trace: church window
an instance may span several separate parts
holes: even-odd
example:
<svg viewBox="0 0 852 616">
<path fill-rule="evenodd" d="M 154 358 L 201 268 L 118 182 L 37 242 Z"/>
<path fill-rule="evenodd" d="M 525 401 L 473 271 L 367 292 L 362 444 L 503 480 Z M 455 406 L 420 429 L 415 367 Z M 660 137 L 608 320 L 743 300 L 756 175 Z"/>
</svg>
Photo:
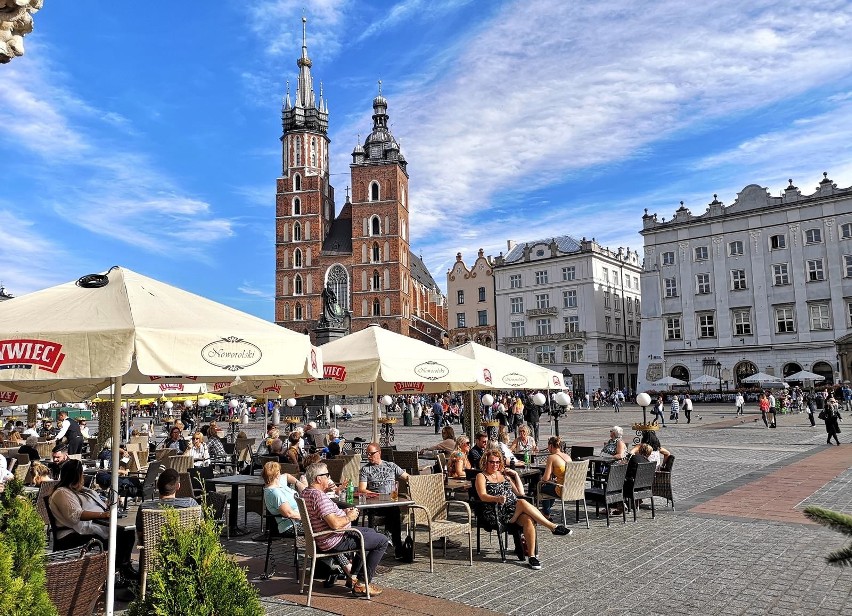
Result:
<svg viewBox="0 0 852 616">
<path fill-rule="evenodd" d="M 380 316 L 381 314 L 381 305 L 379 299 L 374 299 L 373 302 L 373 316 Z"/>
<path fill-rule="evenodd" d="M 381 278 L 378 270 L 374 270 L 372 276 L 372 290 L 376 291 L 381 290 Z"/>
<path fill-rule="evenodd" d="M 312 136 L 310 144 L 310 164 L 312 167 L 316 167 L 317 159 L 316 142 L 316 138 Z"/>
<path fill-rule="evenodd" d="M 302 234 L 301 225 L 297 221 L 293 227 L 293 241 L 302 241 Z"/>
<path fill-rule="evenodd" d="M 338 304 L 345 310 L 350 310 L 349 291 L 349 285 L 347 271 L 341 264 L 336 264 L 329 269 L 327 276 L 327 281 L 331 286 L 337 298 Z"/>
<path fill-rule="evenodd" d="M 379 216 L 373 216 L 370 221 L 370 235 L 376 236 L 381 234 L 380 224 L 380 220 Z"/>
<path fill-rule="evenodd" d="M 294 315 L 294 319 L 297 320 L 303 320 L 303 309 L 301 304 L 296 302 L 295 306 Z"/>
<path fill-rule="evenodd" d="M 299 248 L 294 251 L 294 267 L 299 268 L 303 267 L 303 263 L 302 252 Z"/>
<path fill-rule="evenodd" d="M 293 215 L 301 215 L 302 211 L 301 208 L 301 202 L 299 198 L 295 198 L 293 201 Z"/>
<path fill-rule="evenodd" d="M 294 295 L 303 295 L 303 283 L 301 275 L 297 275 L 294 280 Z"/>
<path fill-rule="evenodd" d="M 379 184 L 376 180 L 370 183 L 370 201 L 378 201 L 380 198 L 380 193 Z"/>
<path fill-rule="evenodd" d="M 295 150 L 295 158 L 294 156 L 296 166 L 302 166 L 302 142 L 300 137 L 296 137 L 294 146 Z"/>
<path fill-rule="evenodd" d="M 293 190 L 296 191 L 300 191 L 301 189 L 301 177 L 298 173 L 294 176 L 293 185 Z"/>
<path fill-rule="evenodd" d="M 378 243 L 374 241 L 372 248 L 372 262 L 380 262 L 381 260 L 380 248 Z"/>
</svg>

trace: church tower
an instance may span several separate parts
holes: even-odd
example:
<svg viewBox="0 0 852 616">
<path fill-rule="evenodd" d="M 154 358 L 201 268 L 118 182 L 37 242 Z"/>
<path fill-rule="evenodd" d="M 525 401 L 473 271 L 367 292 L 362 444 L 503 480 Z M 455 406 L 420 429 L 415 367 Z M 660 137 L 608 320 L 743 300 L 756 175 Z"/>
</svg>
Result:
<svg viewBox="0 0 852 616">
<path fill-rule="evenodd" d="M 408 185 L 407 163 L 388 127 L 387 101 L 382 95 L 379 81 L 379 94 L 373 101 L 373 129 L 362 145 L 358 144 L 353 151 L 351 168 L 352 268 L 353 289 L 359 289 L 352 297 L 353 330 L 361 329 L 370 323 L 379 323 L 395 332 L 408 335 L 411 324 L 411 310 L 410 299 L 411 273 L 409 240 Z"/>
<path fill-rule="evenodd" d="M 294 97 L 291 102 L 289 81 L 282 111 L 282 176 L 277 179 L 276 196 L 276 263 L 275 322 L 307 334 L 321 312 L 321 294 L 324 284 L 324 271 L 319 261 L 323 242 L 335 217 L 333 189 L 330 184 L 329 169 L 328 106 L 324 100 L 321 84 L 318 101 L 315 93 L 311 72 L 312 63 L 308 56 L 306 37 L 306 18 L 303 17 L 303 44 L 297 64 L 299 70 Z"/>
</svg>

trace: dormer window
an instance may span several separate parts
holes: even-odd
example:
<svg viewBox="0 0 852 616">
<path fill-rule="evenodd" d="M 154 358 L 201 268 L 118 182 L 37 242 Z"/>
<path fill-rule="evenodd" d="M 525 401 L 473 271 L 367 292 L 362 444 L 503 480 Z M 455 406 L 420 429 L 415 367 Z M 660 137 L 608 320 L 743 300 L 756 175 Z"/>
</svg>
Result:
<svg viewBox="0 0 852 616">
<path fill-rule="evenodd" d="M 370 201 L 380 201 L 380 191 L 379 184 L 376 180 L 370 183 Z"/>
</svg>

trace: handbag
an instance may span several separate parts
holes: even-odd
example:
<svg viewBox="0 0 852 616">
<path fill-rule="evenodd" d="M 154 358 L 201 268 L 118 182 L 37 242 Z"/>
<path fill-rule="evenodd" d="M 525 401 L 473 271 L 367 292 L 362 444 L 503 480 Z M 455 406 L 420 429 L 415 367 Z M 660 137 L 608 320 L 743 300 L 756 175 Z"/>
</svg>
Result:
<svg viewBox="0 0 852 616">
<path fill-rule="evenodd" d="M 407 563 L 414 563 L 414 543 L 413 538 L 409 533 L 403 542 L 401 549 L 401 558 L 402 562 Z"/>
</svg>

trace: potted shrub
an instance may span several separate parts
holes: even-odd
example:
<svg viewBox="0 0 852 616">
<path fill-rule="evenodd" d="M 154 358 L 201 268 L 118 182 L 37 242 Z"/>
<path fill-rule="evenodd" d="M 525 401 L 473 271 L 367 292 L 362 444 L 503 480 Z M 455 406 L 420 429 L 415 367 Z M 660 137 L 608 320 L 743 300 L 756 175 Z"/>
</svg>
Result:
<svg viewBox="0 0 852 616">
<path fill-rule="evenodd" d="M 173 511 L 168 514 L 154 567 L 148 572 L 147 597 L 140 597 L 129 606 L 128 616 L 172 616 L 176 614 L 190 614 L 194 616 L 263 616 L 264 611 L 260 603 L 257 590 L 248 580 L 245 572 L 224 549 L 220 542 L 221 527 L 209 518 L 190 528 L 182 527 L 179 523 L 177 513 Z"/>
<path fill-rule="evenodd" d="M 5 489 L 0 495 L 0 614 L 7 616 L 57 616 L 57 611 L 47 594 L 44 558 L 46 541 L 43 523 L 32 503 L 22 495 L 23 483 L 17 479 L 5 483 Z"/>
</svg>

